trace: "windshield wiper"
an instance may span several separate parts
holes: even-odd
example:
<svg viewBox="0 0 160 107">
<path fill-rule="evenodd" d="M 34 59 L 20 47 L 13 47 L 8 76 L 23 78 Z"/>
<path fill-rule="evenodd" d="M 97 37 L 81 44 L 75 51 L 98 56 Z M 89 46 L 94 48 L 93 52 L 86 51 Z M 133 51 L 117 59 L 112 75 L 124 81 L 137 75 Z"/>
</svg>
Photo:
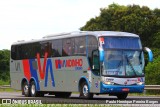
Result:
<svg viewBox="0 0 160 107">
<path fill-rule="evenodd" d="M 137 76 L 136 72 L 133 66 L 129 60 L 127 56 L 124 57 L 128 60 L 127 61 L 129 64 L 132 70 L 135 75 L 136 76 Z"/>
</svg>

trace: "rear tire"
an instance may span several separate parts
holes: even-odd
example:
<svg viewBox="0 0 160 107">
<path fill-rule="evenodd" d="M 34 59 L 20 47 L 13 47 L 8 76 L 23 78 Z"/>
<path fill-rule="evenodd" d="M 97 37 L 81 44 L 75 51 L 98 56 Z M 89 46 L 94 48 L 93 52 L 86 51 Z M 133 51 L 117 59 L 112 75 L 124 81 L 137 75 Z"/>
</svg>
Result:
<svg viewBox="0 0 160 107">
<path fill-rule="evenodd" d="M 83 82 L 80 87 L 80 96 L 81 98 L 92 99 L 93 97 L 93 93 L 90 93 L 89 90 L 88 84 L 85 82 Z"/>
<path fill-rule="evenodd" d="M 29 86 L 27 82 L 24 82 L 22 86 L 22 94 L 26 96 L 24 97 L 30 97 L 31 96 Z"/>
<path fill-rule="evenodd" d="M 36 85 L 34 81 L 32 81 L 30 85 L 30 89 L 31 97 L 39 97 L 44 96 L 44 94 L 37 91 L 37 89 Z"/>
<path fill-rule="evenodd" d="M 117 98 L 120 99 L 124 100 L 125 99 L 127 98 L 128 94 L 129 93 L 120 93 L 122 94 L 117 94 Z"/>
</svg>

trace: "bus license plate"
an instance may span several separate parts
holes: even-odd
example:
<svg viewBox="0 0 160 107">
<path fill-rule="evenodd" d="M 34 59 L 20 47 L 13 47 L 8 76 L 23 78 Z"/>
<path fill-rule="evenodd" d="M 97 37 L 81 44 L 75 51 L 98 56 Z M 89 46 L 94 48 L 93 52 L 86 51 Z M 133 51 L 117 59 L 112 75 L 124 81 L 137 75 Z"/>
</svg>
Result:
<svg viewBox="0 0 160 107">
<path fill-rule="evenodd" d="M 123 88 L 122 91 L 127 92 L 130 90 L 127 88 Z"/>
</svg>

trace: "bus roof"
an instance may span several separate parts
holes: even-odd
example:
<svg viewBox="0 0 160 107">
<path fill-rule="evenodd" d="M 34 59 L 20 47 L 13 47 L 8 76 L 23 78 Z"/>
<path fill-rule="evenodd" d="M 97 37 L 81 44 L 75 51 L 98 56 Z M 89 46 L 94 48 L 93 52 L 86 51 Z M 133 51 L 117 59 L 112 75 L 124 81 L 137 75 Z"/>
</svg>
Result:
<svg viewBox="0 0 160 107">
<path fill-rule="evenodd" d="M 19 44 L 23 44 L 37 42 L 50 40 L 55 39 L 59 39 L 71 37 L 75 37 L 88 35 L 92 35 L 98 38 L 98 37 L 103 36 L 108 36 L 123 37 L 139 37 L 138 35 L 131 33 L 126 32 L 110 31 L 76 31 L 74 32 L 62 33 L 50 35 L 44 36 L 43 38 L 34 40 L 35 39 L 33 39 L 29 41 L 23 41 L 25 40 L 18 41 L 12 44 L 13 45 Z"/>
</svg>

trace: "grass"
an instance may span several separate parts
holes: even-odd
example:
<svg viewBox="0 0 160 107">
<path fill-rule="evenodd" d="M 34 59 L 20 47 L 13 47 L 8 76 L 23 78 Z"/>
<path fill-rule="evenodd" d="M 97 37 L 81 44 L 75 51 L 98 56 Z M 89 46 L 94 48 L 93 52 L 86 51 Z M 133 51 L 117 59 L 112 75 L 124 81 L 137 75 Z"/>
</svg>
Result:
<svg viewBox="0 0 160 107">
<path fill-rule="evenodd" d="M 23 105 L 19 104 L 10 104 L 6 105 L 0 105 L 0 107 L 13 107 L 11 106 L 16 107 L 123 107 L 121 106 L 111 106 L 104 104 L 33 104 L 35 105 L 31 104 L 21 104 Z"/>
<path fill-rule="evenodd" d="M 8 81 L 4 81 L 0 80 L 0 85 L 9 85 L 11 83 Z"/>
<path fill-rule="evenodd" d="M 0 92 L 22 92 L 11 88 L 6 88 L 4 89 L 0 89 Z"/>
<path fill-rule="evenodd" d="M 5 88 L 0 88 L 0 92 L 18 92 L 18 91 L 13 89 L 9 87 Z M 10 85 L 10 82 L 8 81 L 4 81 L 0 80 L 0 86 L 3 85 Z"/>
</svg>

